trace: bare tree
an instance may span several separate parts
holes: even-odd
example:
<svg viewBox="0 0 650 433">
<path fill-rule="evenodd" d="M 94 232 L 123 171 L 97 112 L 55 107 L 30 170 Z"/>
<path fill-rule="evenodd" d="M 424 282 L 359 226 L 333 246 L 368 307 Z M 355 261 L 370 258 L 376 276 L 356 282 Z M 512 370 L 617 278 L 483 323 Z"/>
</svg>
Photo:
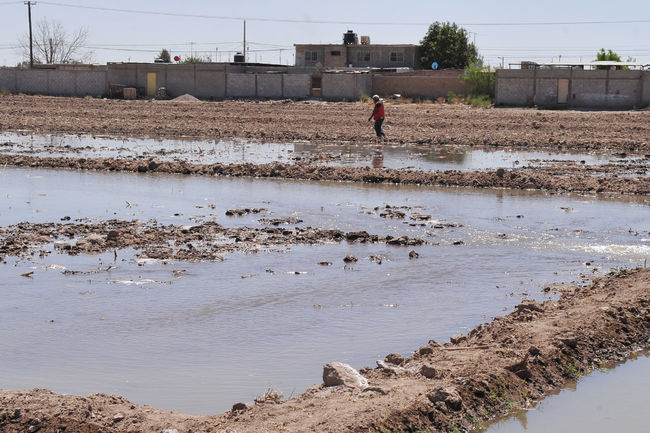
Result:
<svg viewBox="0 0 650 433">
<path fill-rule="evenodd" d="M 92 58 L 92 52 L 85 50 L 85 45 L 87 40 L 88 32 L 87 28 L 81 28 L 69 36 L 60 21 L 44 19 L 37 24 L 34 34 L 33 43 L 34 47 L 34 59 L 36 63 L 56 64 L 71 63 L 80 63 L 89 62 Z M 28 35 L 23 35 L 19 42 L 27 59 L 29 56 L 29 39 Z"/>
</svg>

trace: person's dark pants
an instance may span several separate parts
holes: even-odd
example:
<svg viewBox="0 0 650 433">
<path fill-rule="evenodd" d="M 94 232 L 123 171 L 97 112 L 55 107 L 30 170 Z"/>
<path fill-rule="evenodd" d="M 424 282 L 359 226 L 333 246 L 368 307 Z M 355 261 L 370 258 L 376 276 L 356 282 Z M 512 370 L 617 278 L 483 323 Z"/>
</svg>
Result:
<svg viewBox="0 0 650 433">
<path fill-rule="evenodd" d="M 386 136 L 382 129 L 382 126 L 384 119 L 377 119 L 374 124 L 374 128 L 378 137 L 384 137 Z"/>
</svg>

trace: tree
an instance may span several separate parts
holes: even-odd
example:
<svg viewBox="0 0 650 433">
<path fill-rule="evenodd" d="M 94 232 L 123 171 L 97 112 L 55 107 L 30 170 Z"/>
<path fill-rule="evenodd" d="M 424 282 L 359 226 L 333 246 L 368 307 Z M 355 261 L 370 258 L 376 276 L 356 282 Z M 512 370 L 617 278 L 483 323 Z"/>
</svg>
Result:
<svg viewBox="0 0 650 433">
<path fill-rule="evenodd" d="M 210 61 L 210 60 L 206 58 L 206 59 L 199 57 L 193 56 L 192 56 L 184 58 L 179 62 L 182 64 L 205 63 Z"/>
<path fill-rule="evenodd" d="M 596 61 L 611 61 L 622 62 L 621 57 L 617 53 L 610 49 L 606 52 L 604 48 L 600 48 L 602 49 L 597 53 Z M 610 66 L 597 66 L 596 69 L 610 69 Z M 626 62 L 633 62 L 636 60 L 628 56 Z M 626 66 L 622 66 L 620 69 L 626 70 L 630 69 Z"/>
<path fill-rule="evenodd" d="M 458 26 L 454 23 L 445 23 L 435 22 L 429 26 L 428 32 L 420 42 L 421 64 L 427 66 L 436 61 L 440 69 L 451 68 L 463 69 L 474 64 L 478 59 L 478 54 L 475 44 L 468 42 L 468 32 L 463 28 Z"/>
<path fill-rule="evenodd" d="M 166 49 L 162 49 L 158 56 L 155 60 L 157 62 L 167 63 L 171 63 L 171 56 L 168 50 Z"/>
<path fill-rule="evenodd" d="M 33 44 L 34 52 L 34 62 L 50 64 L 77 63 L 89 62 L 92 58 L 92 51 L 84 51 L 88 33 L 87 29 L 81 28 L 71 35 L 68 35 L 61 22 L 57 21 L 44 19 L 37 24 L 34 34 Z M 20 38 L 19 43 L 23 50 L 25 57 L 29 59 L 29 35 L 24 35 Z"/>
</svg>

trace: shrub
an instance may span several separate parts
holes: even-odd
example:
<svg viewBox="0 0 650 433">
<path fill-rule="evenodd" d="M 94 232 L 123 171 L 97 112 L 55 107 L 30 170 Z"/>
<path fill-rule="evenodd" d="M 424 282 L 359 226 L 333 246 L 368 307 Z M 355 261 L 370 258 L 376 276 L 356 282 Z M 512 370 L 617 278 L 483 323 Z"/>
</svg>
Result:
<svg viewBox="0 0 650 433">
<path fill-rule="evenodd" d="M 463 79 L 466 84 L 469 91 L 470 95 L 487 95 L 491 98 L 494 98 L 495 92 L 495 72 L 491 67 L 472 66 L 465 68 L 465 72 Z"/>
</svg>

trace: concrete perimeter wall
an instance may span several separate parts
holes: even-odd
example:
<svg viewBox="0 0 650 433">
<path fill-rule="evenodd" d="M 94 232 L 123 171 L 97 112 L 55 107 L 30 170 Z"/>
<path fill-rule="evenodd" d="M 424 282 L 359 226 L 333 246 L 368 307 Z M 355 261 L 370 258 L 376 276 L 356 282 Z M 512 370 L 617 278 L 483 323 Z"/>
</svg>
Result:
<svg viewBox="0 0 650 433">
<path fill-rule="evenodd" d="M 370 95 L 372 92 L 372 75 L 369 73 L 322 73 L 322 86 L 321 95 L 323 99 L 333 100 L 350 99 L 358 99 L 363 95 Z"/>
<path fill-rule="evenodd" d="M 445 97 L 451 92 L 460 95 L 467 94 L 467 89 L 463 80 L 464 70 L 460 70 L 450 69 L 451 70 L 429 71 L 412 71 L 400 73 L 375 74 L 373 82 L 373 93 L 385 96 L 397 94 L 410 98 L 420 98 L 435 99 L 441 97 Z"/>
<path fill-rule="evenodd" d="M 551 108 L 584 108 L 607 109 L 626 109 L 650 105 L 650 71 L 630 70 L 591 70 L 557 69 L 539 69 L 507 70 L 497 70 L 496 79 L 496 105 L 507 106 L 536 106 Z M 566 101 L 562 100 L 559 89 L 561 80 L 568 84 L 568 96 Z"/>
<path fill-rule="evenodd" d="M 0 90 L 7 90 L 13 93 L 40 94 L 58 96 L 98 96 L 106 94 L 107 89 L 106 72 L 106 67 L 99 66 L 82 70 L 68 69 L 31 69 L 9 68 L 0 68 Z"/>
</svg>

